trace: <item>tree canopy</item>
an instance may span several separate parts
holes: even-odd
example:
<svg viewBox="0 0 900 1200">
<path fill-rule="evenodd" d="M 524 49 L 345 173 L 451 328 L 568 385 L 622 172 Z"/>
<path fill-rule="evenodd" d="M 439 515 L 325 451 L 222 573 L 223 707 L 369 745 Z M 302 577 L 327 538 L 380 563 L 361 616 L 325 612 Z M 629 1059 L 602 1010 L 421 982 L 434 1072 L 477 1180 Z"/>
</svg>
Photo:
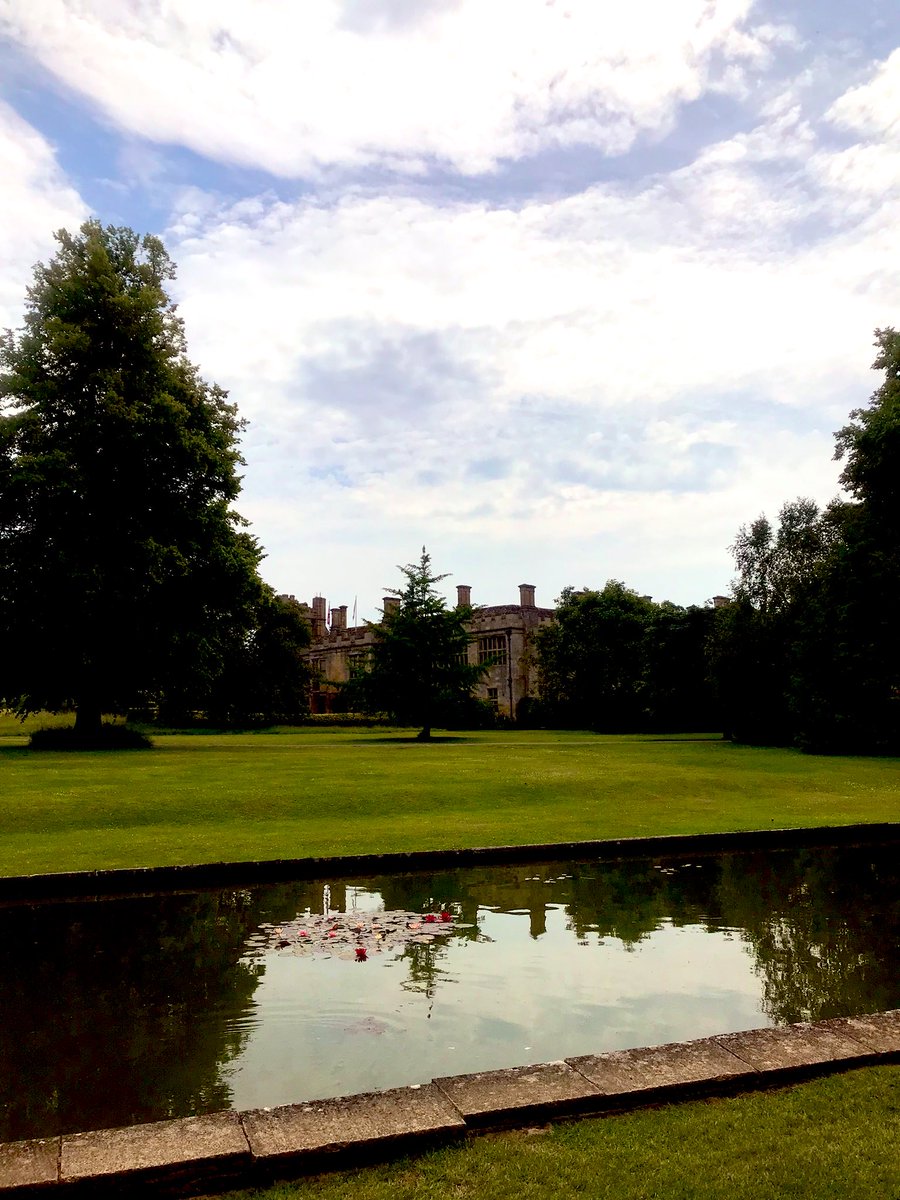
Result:
<svg viewBox="0 0 900 1200">
<path fill-rule="evenodd" d="M 705 729 L 713 719 L 711 690 L 706 677 L 705 649 L 712 618 L 712 609 L 685 608 L 666 602 L 658 604 L 616 580 L 609 580 L 601 590 L 565 588 L 558 599 L 555 622 L 541 628 L 536 637 L 541 699 L 537 714 L 548 724 L 590 728 L 607 732 L 649 729 Z"/>
<path fill-rule="evenodd" d="M 541 629 L 537 636 L 542 698 L 545 703 L 554 706 L 560 719 L 566 713 L 565 722 L 597 729 L 625 729 L 635 727 L 640 711 L 639 691 L 642 673 L 642 648 L 646 624 L 650 615 L 651 603 L 618 581 L 610 579 L 602 590 L 565 588 L 559 598 L 555 622 Z"/>
<path fill-rule="evenodd" d="M 876 330 L 877 357 L 872 367 L 886 374 L 867 406 L 851 412 L 849 422 L 837 432 L 835 457 L 844 461 L 841 481 L 851 499 L 836 499 L 822 511 L 810 500 L 800 499 L 784 506 L 775 530 L 764 516 L 739 531 L 733 550 L 739 573 L 733 588 L 735 603 L 720 613 L 715 639 L 718 674 L 730 732 L 740 740 L 794 744 L 821 752 L 900 753 L 900 539 L 900 336 L 892 329 Z"/>
<path fill-rule="evenodd" d="M 397 601 L 385 608 L 381 623 L 369 623 L 375 639 L 368 660 L 347 687 L 348 703 L 365 711 L 386 713 L 398 723 L 421 726 L 420 740 L 430 740 L 433 725 L 450 720 L 472 697 L 473 689 L 487 667 L 467 663 L 467 649 L 471 638 L 465 625 L 472 615 L 472 609 L 464 605 L 450 610 L 435 586 L 448 576 L 432 574 L 431 558 L 423 546 L 419 562 L 398 567 L 406 581 L 404 588 L 387 590 Z"/>
<path fill-rule="evenodd" d="M 251 627 L 264 590 L 257 571 L 262 552 L 232 505 L 240 491 L 238 438 L 243 425 L 223 389 L 205 382 L 187 356 L 183 325 L 165 288 L 175 271 L 160 240 L 90 220 L 76 235 L 60 231 L 56 256 L 35 268 L 22 330 L 7 331 L 0 342 L 0 631 L 5 651 L 0 673 L 0 700 L 20 712 L 75 706 L 81 730 L 98 728 L 102 710 L 120 710 L 189 679 L 214 678 L 234 633 Z"/>
<path fill-rule="evenodd" d="M 228 726 L 249 725 L 292 724 L 308 717 L 310 672 L 305 656 L 311 640 L 311 629 L 305 608 L 293 596 L 272 594 L 267 590 L 258 607 L 252 629 L 235 639 L 223 671 L 200 706 L 205 709 L 211 721 Z"/>
</svg>

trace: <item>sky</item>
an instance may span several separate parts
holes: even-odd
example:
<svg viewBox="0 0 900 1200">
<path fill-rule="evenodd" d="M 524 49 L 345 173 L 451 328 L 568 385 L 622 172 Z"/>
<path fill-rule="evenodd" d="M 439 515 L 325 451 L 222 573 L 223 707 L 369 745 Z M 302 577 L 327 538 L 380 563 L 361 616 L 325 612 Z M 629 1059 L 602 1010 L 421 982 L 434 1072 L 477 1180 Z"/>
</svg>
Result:
<svg viewBox="0 0 900 1200">
<path fill-rule="evenodd" d="M 802 494 L 826 504 L 839 490 L 833 433 L 875 390 L 873 330 L 900 322 L 900 7 L 895 0 L 314 0 L 0 0 L 0 327 L 19 327 L 34 264 L 54 254 L 53 231 L 91 218 L 160 235 L 179 270 L 171 289 L 185 323 L 190 356 L 205 379 L 225 387 L 245 420 L 243 490 L 237 506 L 266 551 L 261 573 L 275 589 L 377 618 L 382 597 L 426 545 L 449 598 L 466 582 L 476 604 L 516 603 L 519 583 L 536 584 L 538 605 L 551 605 L 564 586 L 600 588 L 610 577 L 656 599 L 697 605 L 727 591 L 734 571 L 729 548 L 740 526 Z"/>
</svg>

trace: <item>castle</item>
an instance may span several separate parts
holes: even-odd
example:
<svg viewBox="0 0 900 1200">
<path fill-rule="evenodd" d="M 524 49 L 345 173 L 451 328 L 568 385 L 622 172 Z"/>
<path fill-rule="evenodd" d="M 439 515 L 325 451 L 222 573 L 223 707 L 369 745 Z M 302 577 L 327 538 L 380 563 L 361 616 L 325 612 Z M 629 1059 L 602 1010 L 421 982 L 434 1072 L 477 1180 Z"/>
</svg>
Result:
<svg viewBox="0 0 900 1200">
<path fill-rule="evenodd" d="M 497 713 L 514 719 L 521 699 L 537 695 L 537 680 L 533 652 L 533 635 L 538 628 L 554 619 L 555 609 L 535 606 L 535 585 L 519 585 L 519 603 L 474 608 L 469 628 L 471 639 L 468 649 L 470 663 L 492 663 L 476 688 L 476 695 L 491 704 Z M 313 637 L 306 657 L 313 674 L 310 707 L 312 713 L 331 712 L 340 686 L 361 668 L 375 639 L 371 625 L 347 626 L 347 605 L 331 607 L 329 621 L 325 597 L 315 596 L 310 609 L 305 605 Z M 471 606 L 471 586 L 457 585 L 458 606 Z M 388 614 L 400 604 L 399 597 L 383 597 L 382 612 Z"/>
</svg>

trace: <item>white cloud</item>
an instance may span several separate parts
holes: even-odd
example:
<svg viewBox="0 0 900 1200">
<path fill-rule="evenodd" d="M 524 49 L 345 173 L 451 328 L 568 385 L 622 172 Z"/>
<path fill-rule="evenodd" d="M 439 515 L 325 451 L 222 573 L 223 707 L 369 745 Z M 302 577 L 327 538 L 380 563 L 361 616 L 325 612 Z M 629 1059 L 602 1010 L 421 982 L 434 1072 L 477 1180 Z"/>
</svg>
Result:
<svg viewBox="0 0 900 1200">
<path fill-rule="evenodd" d="M 262 167 L 278 175 L 311 175 L 326 166 L 384 166 L 417 172 L 432 158 L 466 174 L 491 171 L 504 159 L 519 159 L 547 147 L 584 145 L 621 155 L 643 134 L 658 136 L 670 129 L 679 108 L 709 88 L 746 88 L 746 71 L 759 72 L 791 31 L 770 26 L 750 27 L 751 0 L 647 0 L 640 4 L 600 4 L 593 0 L 460 0 L 453 4 L 404 5 L 381 0 L 319 0 L 310 4 L 286 4 L 279 0 L 196 0 L 180 5 L 150 5 L 131 0 L 6 0 L 0 7 L 8 34 L 72 89 L 88 97 L 107 117 L 132 134 L 186 146 L 215 159 Z"/>
<path fill-rule="evenodd" d="M 191 352 L 205 376 L 224 384 L 249 418 L 246 488 L 240 505 L 270 553 L 266 577 L 301 596 L 321 587 L 372 616 L 382 584 L 427 541 L 438 568 L 474 585 L 480 602 L 513 599 L 517 582 L 531 579 L 546 603 L 564 586 L 620 577 L 639 589 L 685 602 L 725 589 L 732 569 L 726 549 L 738 525 L 800 493 L 826 501 L 836 488 L 832 432 L 871 390 L 871 329 L 896 322 L 900 288 L 893 266 L 900 205 L 900 152 L 892 125 L 895 55 L 836 99 L 821 100 L 830 72 L 760 90 L 757 126 L 707 145 L 688 165 L 629 181 L 595 183 L 563 198 L 516 203 L 448 198 L 431 176 L 380 193 L 360 185 L 288 200 L 258 194 L 235 202 L 195 188 L 178 193 L 166 241 L 181 270 L 178 288 Z M 500 159 L 581 139 L 608 152 L 666 131 L 682 103 L 713 88 L 743 95 L 788 32 L 750 28 L 747 3 L 666 5 L 639 30 L 634 6 L 542 5 L 525 0 L 494 5 L 403 0 L 285 7 L 196 4 L 174 8 L 37 0 L 16 9 L 17 33 L 48 66 L 130 131 L 124 151 L 159 202 L 166 166 L 141 135 L 289 173 L 368 163 L 419 168 L 430 155 L 463 172 L 494 168 Z M 13 166 L 4 233 L 11 249 L 17 301 L 31 261 L 47 256 L 50 229 L 86 215 L 44 141 L 11 114 L 1 111 Z M 302 24 L 304 66 L 286 69 Z"/>
<path fill-rule="evenodd" d="M 89 215 L 84 203 L 58 167 L 53 150 L 44 138 L 5 104 L 0 103 L 0 143 L 3 166 L 3 186 L 0 190 L 0 259 L 4 267 L 0 282 L 0 328 L 17 325 L 21 318 L 25 287 L 31 277 L 31 268 L 37 261 L 46 259 L 53 250 L 52 231 L 76 226 Z"/>
<path fill-rule="evenodd" d="M 835 101 L 827 115 L 838 127 L 868 136 L 888 137 L 897 145 L 900 140 L 900 47 L 882 63 L 878 64 L 871 79 L 850 89 Z"/>
<path fill-rule="evenodd" d="M 869 372 L 872 329 L 896 319 L 900 287 L 892 267 L 900 199 L 869 187 L 865 209 L 847 213 L 846 155 L 873 156 L 884 176 L 894 151 L 884 142 L 827 150 L 801 113 L 785 105 L 761 128 L 710 148 L 686 168 L 633 185 L 596 185 L 570 198 L 508 207 L 414 195 L 351 193 L 332 203 L 310 200 L 223 205 L 203 194 L 187 196 L 171 232 L 192 353 L 252 418 L 246 511 L 267 531 L 271 577 L 301 592 L 325 578 L 347 599 L 367 580 L 392 581 L 384 565 L 408 560 L 423 540 L 434 546 L 437 565 L 479 584 L 481 601 L 512 598 L 515 582 L 537 574 L 545 602 L 567 583 L 596 583 L 613 574 L 640 588 L 686 602 L 725 589 L 732 570 L 726 549 L 739 525 L 801 493 L 827 501 L 837 488 L 832 432 L 876 384 Z"/>
</svg>

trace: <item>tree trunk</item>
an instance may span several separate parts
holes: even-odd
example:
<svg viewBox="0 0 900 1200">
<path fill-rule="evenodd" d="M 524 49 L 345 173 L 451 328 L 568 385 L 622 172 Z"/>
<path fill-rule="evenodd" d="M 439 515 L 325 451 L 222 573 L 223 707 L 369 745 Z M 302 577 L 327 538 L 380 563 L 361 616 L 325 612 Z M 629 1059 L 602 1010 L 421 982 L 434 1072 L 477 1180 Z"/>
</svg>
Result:
<svg viewBox="0 0 900 1200">
<path fill-rule="evenodd" d="M 88 737 L 94 737 L 100 734 L 102 719 L 101 706 L 95 699 L 79 701 L 76 708 L 75 732 L 77 736 Z"/>
<path fill-rule="evenodd" d="M 427 723 L 417 735 L 417 740 L 424 741 L 431 740 L 431 725 Z"/>
</svg>

